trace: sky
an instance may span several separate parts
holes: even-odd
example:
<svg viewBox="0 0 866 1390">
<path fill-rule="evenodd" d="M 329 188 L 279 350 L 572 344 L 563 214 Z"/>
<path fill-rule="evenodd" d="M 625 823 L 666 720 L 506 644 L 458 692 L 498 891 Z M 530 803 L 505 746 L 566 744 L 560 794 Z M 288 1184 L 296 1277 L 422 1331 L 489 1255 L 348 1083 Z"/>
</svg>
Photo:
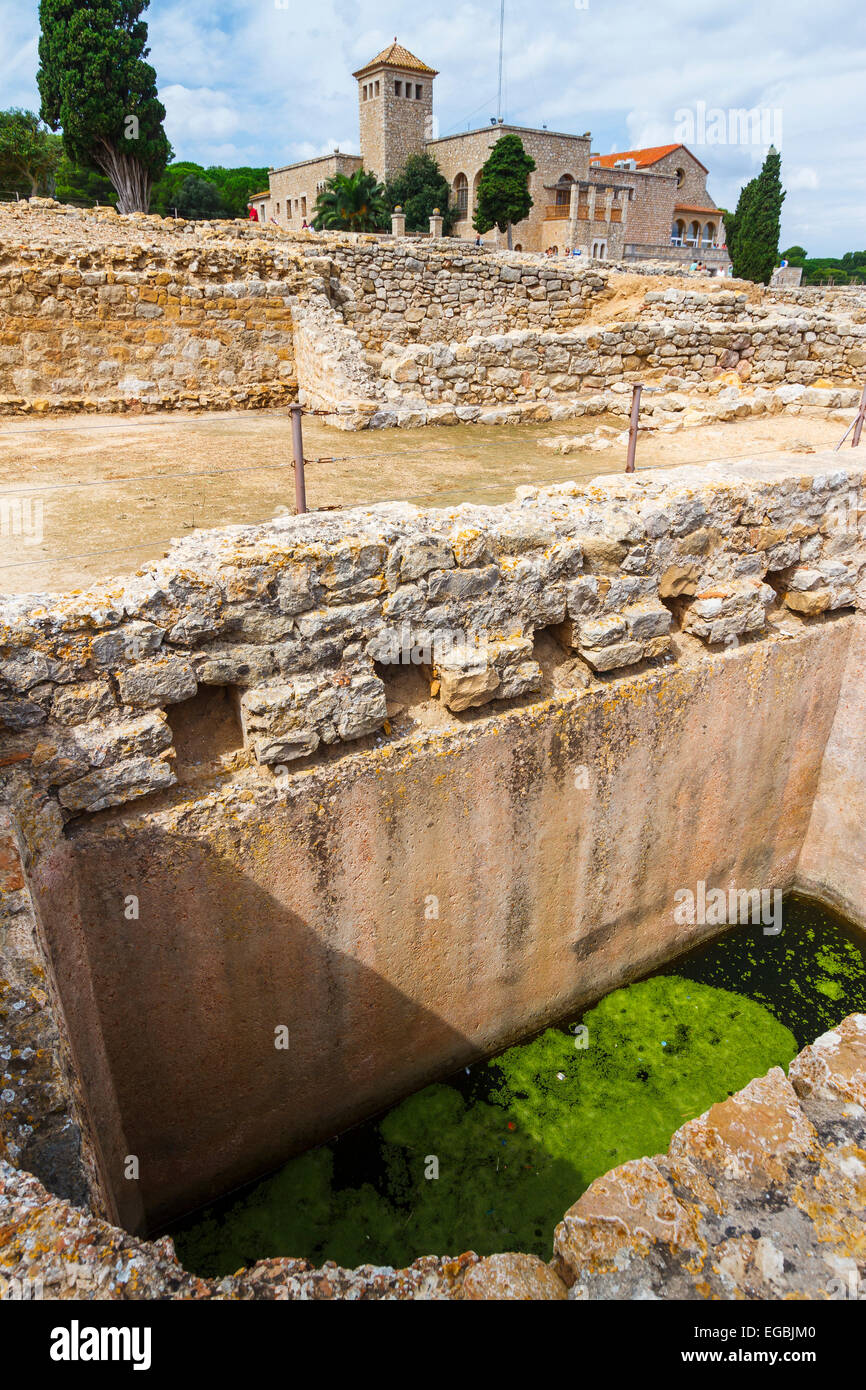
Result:
<svg viewBox="0 0 866 1390">
<path fill-rule="evenodd" d="M 703 4 L 696 0 L 531 0 L 506 0 L 503 115 L 508 122 L 580 134 L 591 129 L 594 149 L 602 153 L 682 140 L 709 169 L 708 190 L 720 206 L 734 206 L 740 187 L 758 171 L 771 139 L 781 149 L 784 188 L 781 248 L 802 244 L 811 255 L 836 255 L 866 247 L 866 14 L 862 0 L 824 0 L 818 9 L 802 0 L 729 0 Z M 395 38 L 439 72 L 434 91 L 439 134 L 485 125 L 497 109 L 500 0 L 468 0 L 436 6 L 412 0 L 153 0 L 147 12 L 151 52 L 175 157 L 204 164 L 278 166 L 331 150 L 358 151 L 357 87 L 350 75 Z M 0 0 L 0 107 L 37 108 L 38 0 Z M 757 111 L 761 117 L 743 129 L 735 111 Z"/>
</svg>

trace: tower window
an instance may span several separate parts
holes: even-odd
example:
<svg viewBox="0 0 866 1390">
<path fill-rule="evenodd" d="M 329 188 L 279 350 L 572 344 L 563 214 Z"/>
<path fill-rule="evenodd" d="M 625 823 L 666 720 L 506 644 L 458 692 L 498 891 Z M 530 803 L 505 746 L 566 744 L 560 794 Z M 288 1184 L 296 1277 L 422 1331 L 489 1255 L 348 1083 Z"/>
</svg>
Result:
<svg viewBox="0 0 866 1390">
<path fill-rule="evenodd" d="M 402 94 L 402 81 L 398 80 L 395 80 L 395 95 L 399 98 Z"/>
<path fill-rule="evenodd" d="M 423 91 L 423 87 L 420 85 L 415 85 L 415 100 L 422 100 Z"/>
<path fill-rule="evenodd" d="M 362 100 L 365 101 L 368 99 L 368 88 L 365 83 L 362 90 Z"/>
<path fill-rule="evenodd" d="M 374 85 L 374 94 L 377 98 L 380 94 L 380 82 L 377 80 Z"/>
</svg>

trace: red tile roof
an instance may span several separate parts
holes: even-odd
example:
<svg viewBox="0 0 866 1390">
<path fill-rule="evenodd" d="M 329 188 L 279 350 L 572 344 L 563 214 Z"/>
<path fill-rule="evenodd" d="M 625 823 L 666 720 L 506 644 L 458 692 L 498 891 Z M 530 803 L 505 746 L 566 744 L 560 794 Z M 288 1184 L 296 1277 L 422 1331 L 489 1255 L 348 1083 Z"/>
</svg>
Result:
<svg viewBox="0 0 866 1390">
<path fill-rule="evenodd" d="M 390 66 L 405 70 L 428 74 L 432 76 L 438 75 L 437 71 L 425 64 L 404 47 L 398 43 L 395 37 L 395 41 L 368 63 L 352 74 L 357 79 L 382 66 Z"/>
<path fill-rule="evenodd" d="M 592 154 L 589 159 L 592 166 L 607 168 L 614 168 L 618 160 L 634 159 L 638 168 L 652 166 L 666 156 L 680 149 L 687 149 L 680 142 L 666 145 L 613 153 L 606 155 Z M 707 171 L 700 161 L 696 160 L 700 167 Z"/>
</svg>

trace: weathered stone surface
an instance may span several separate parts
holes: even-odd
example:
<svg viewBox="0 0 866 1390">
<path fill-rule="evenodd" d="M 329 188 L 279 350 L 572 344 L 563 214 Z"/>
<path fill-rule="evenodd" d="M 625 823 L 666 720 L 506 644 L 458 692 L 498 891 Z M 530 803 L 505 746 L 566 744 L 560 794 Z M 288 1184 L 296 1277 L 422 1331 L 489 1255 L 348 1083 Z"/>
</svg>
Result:
<svg viewBox="0 0 866 1390">
<path fill-rule="evenodd" d="M 863 1095 L 866 1076 L 866 1016 L 854 1015 L 803 1051 L 790 1065 L 790 1081 L 778 1067 L 676 1132 L 666 1155 L 623 1164 L 592 1184 L 556 1228 L 554 1266 L 571 1286 L 571 1298 L 848 1298 L 866 1269 L 866 1111 L 854 1097 Z"/>
<path fill-rule="evenodd" d="M 850 1015 L 836 1028 L 823 1035 L 801 1051 L 789 1067 L 789 1078 L 799 1098 L 831 1103 L 842 1102 L 866 1108 L 866 1015 Z"/>
<path fill-rule="evenodd" d="M 567 1288 L 557 1274 L 537 1256 L 522 1254 L 500 1254 L 484 1258 L 468 1270 L 463 1281 L 463 1298 L 469 1300 L 567 1300 Z"/>
<path fill-rule="evenodd" d="M 118 687 L 122 701 L 132 707 L 145 708 L 174 703 L 190 698 L 196 693 L 197 687 L 195 672 L 188 662 L 180 658 L 166 657 L 140 662 L 118 674 Z"/>
<path fill-rule="evenodd" d="M 440 684 L 439 699 L 452 711 L 457 712 L 488 703 L 494 696 L 500 686 L 500 677 L 494 668 L 489 666 L 485 657 L 450 655 L 436 666 Z"/>
</svg>

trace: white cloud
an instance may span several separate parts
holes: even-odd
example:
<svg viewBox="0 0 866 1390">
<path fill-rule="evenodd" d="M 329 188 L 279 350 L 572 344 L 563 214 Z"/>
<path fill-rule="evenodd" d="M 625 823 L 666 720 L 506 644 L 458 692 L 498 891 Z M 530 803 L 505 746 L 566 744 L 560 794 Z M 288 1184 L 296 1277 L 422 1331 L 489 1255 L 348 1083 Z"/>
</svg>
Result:
<svg viewBox="0 0 866 1390">
<path fill-rule="evenodd" d="M 793 169 L 788 174 L 785 181 L 788 192 L 793 192 L 805 189 L 813 190 L 819 188 L 819 179 L 816 169 L 806 166 Z"/>
<path fill-rule="evenodd" d="M 160 88 L 160 97 L 166 109 L 165 129 L 179 157 L 183 158 L 182 150 L 187 141 L 213 142 L 235 134 L 242 126 L 242 116 L 227 102 L 223 93 L 209 88 L 188 88 L 178 84 Z"/>
</svg>

